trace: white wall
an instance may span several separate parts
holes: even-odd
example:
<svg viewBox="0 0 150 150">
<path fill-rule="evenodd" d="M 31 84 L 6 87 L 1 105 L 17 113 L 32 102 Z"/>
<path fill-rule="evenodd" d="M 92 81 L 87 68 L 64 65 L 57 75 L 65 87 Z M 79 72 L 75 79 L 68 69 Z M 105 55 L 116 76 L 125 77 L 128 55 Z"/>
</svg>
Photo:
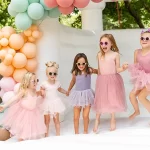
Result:
<svg viewBox="0 0 150 150">
<path fill-rule="evenodd" d="M 104 31 L 100 33 L 91 31 L 80 30 L 71 28 L 61 25 L 54 19 L 54 20 L 47 19 L 43 21 L 43 22 L 40 26 L 40 27 L 43 32 L 43 37 L 39 42 L 38 46 L 39 50 L 39 54 L 38 58 L 39 62 L 39 70 L 37 71 L 38 75 L 41 80 L 45 80 L 45 66 L 45 62 L 53 60 L 58 61 L 60 65 L 59 73 L 59 77 L 58 77 L 61 82 L 62 86 L 66 89 L 67 89 L 71 78 L 71 73 L 70 73 L 75 55 L 80 52 L 82 52 L 86 54 L 88 58 L 89 62 L 91 66 L 96 68 L 97 66 L 97 62 L 96 57 L 97 53 L 99 50 L 99 37 L 104 33 L 112 33 L 114 36 L 117 42 L 117 44 L 120 50 L 121 56 L 121 62 L 127 62 L 132 63 L 133 61 L 133 54 L 135 49 L 140 48 L 140 42 L 139 44 L 140 34 L 141 30 L 137 29 L 127 30 L 118 30 Z M 129 93 L 132 88 L 132 86 L 130 83 L 129 75 L 127 71 L 126 72 L 121 74 L 124 80 L 126 91 L 126 95 L 128 107 L 128 111 L 125 113 L 118 114 L 118 116 L 125 117 L 129 116 L 133 110 L 133 109 L 129 101 Z M 140 105 L 141 112 L 141 116 L 144 117 L 149 116 L 149 113 Z M 95 83 L 96 77 L 97 76 L 93 75 L 92 80 L 92 86 L 93 90 L 95 87 Z M 69 107 L 68 103 L 68 99 L 66 99 L 65 102 L 67 106 L 68 107 Z"/>
</svg>

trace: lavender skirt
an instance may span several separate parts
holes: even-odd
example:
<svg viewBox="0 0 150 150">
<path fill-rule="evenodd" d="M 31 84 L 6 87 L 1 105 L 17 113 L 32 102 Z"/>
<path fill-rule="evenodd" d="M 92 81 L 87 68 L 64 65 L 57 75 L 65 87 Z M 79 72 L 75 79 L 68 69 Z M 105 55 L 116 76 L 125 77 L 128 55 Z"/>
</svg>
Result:
<svg viewBox="0 0 150 150">
<path fill-rule="evenodd" d="M 71 103 L 72 106 L 80 106 L 84 107 L 89 105 L 93 105 L 94 101 L 94 93 L 92 89 L 89 89 L 80 91 L 74 90 L 72 90 L 69 96 Z"/>
</svg>

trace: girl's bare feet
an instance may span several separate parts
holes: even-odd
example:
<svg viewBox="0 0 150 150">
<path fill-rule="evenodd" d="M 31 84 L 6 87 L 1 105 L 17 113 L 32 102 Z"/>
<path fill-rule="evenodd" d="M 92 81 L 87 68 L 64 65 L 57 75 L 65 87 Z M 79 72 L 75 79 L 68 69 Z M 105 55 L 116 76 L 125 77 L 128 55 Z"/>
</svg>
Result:
<svg viewBox="0 0 150 150">
<path fill-rule="evenodd" d="M 129 119 L 132 120 L 137 116 L 141 114 L 140 113 L 139 111 L 135 111 L 132 115 L 129 116 Z"/>
<path fill-rule="evenodd" d="M 95 122 L 94 129 L 93 127 L 93 132 L 96 133 L 98 132 L 98 128 L 100 124 L 100 119 L 96 119 Z"/>
<path fill-rule="evenodd" d="M 116 120 L 115 119 L 111 119 L 110 124 L 110 131 L 114 131 L 116 128 Z"/>
</svg>

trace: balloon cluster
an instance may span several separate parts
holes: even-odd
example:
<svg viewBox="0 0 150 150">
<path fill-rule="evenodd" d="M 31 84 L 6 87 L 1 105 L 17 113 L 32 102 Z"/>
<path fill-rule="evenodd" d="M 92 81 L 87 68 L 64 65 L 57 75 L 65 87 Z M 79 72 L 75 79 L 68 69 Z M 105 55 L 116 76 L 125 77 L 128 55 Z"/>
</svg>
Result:
<svg viewBox="0 0 150 150">
<path fill-rule="evenodd" d="M 33 72 L 36 70 L 37 64 L 36 56 L 37 52 L 37 48 L 35 42 L 41 37 L 41 33 L 35 25 L 32 25 L 29 29 L 24 31 L 23 33 L 17 34 L 13 28 L 8 26 L 5 27 L 0 30 L 0 58 L 2 62 L 0 64 L 0 74 L 4 77 L 13 77 L 13 78 L 16 82 L 20 82 L 21 81 L 24 74 L 28 71 Z"/>
<path fill-rule="evenodd" d="M 8 7 L 8 12 L 11 16 L 15 17 L 15 24 L 17 28 L 21 30 L 25 30 L 29 28 L 32 24 L 36 22 L 36 21 L 43 20 L 48 16 L 52 18 L 56 18 L 60 16 L 61 13 L 66 15 L 72 13 L 74 9 L 74 7 L 83 8 L 87 6 L 89 4 L 90 0 L 20 0 L 11 0 L 11 2 Z M 97 3 L 103 1 L 101 0 L 92 0 L 92 1 Z"/>
</svg>

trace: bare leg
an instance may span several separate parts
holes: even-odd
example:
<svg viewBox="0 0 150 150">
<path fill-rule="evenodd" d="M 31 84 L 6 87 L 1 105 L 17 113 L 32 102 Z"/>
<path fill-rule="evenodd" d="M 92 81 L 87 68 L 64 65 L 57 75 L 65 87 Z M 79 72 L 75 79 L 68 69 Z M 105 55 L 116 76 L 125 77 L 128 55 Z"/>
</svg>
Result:
<svg viewBox="0 0 150 150">
<path fill-rule="evenodd" d="M 83 107 L 74 107 L 74 126 L 75 134 L 79 134 L 79 121 L 81 109 Z"/>
<path fill-rule="evenodd" d="M 58 112 L 54 118 L 53 118 L 55 126 L 56 132 L 56 136 L 59 136 L 60 134 L 60 123 L 59 118 L 59 114 Z"/>
<path fill-rule="evenodd" d="M 21 139 L 18 139 L 19 142 L 24 141 L 24 140 L 20 138 Z"/>
<path fill-rule="evenodd" d="M 86 106 L 83 110 L 83 114 L 84 128 L 84 134 L 88 134 L 89 118 L 89 115 L 91 106 L 89 105 L 90 106 Z"/>
<path fill-rule="evenodd" d="M 114 131 L 116 128 L 116 122 L 115 117 L 115 113 L 111 113 L 111 117 L 110 126 L 110 131 Z"/>
<path fill-rule="evenodd" d="M 149 113 L 150 111 L 150 102 L 147 98 L 147 97 L 150 93 L 150 92 L 148 92 L 146 88 L 143 88 L 139 94 L 138 97 L 139 100 L 148 111 Z"/>
<path fill-rule="evenodd" d="M 49 135 L 49 129 L 50 119 L 50 115 L 48 114 L 46 115 L 44 115 L 45 122 L 46 128 L 47 126 L 47 131 L 45 135 L 45 137 L 48 137 Z"/>
<path fill-rule="evenodd" d="M 93 131 L 94 132 L 96 133 L 98 129 L 98 127 L 100 123 L 100 114 L 97 113 L 96 116 L 95 122 L 94 126 Z"/>
<path fill-rule="evenodd" d="M 0 141 L 5 141 L 10 138 L 10 132 L 8 130 L 0 128 Z"/>
<path fill-rule="evenodd" d="M 137 98 L 136 98 L 140 92 L 141 91 L 137 91 L 135 92 L 131 91 L 130 94 L 129 98 L 130 98 L 131 103 L 134 108 L 134 113 L 128 117 L 130 118 L 128 119 L 132 119 L 131 120 L 135 118 L 136 116 L 140 114 L 140 112 L 138 104 Z"/>
</svg>

